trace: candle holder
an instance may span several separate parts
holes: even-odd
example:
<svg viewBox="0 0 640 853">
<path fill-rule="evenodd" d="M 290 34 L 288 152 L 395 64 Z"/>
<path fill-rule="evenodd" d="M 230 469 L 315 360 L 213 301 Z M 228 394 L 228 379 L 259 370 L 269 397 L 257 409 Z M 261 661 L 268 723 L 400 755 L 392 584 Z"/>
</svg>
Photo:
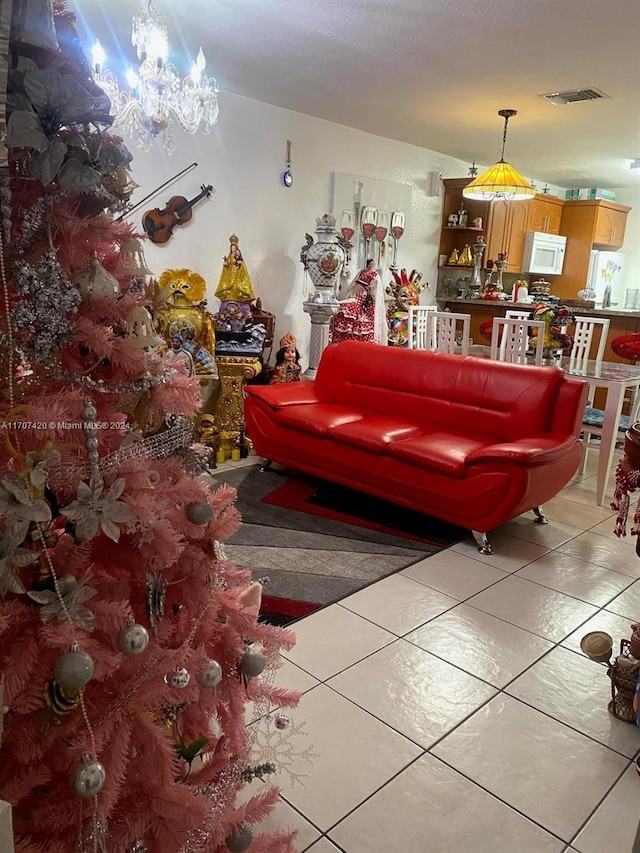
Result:
<svg viewBox="0 0 640 853">
<path fill-rule="evenodd" d="M 482 267 L 482 256 L 486 246 L 486 242 L 483 240 L 479 240 L 472 245 L 473 250 L 474 264 L 470 286 L 470 287 L 475 288 L 475 286 L 482 287 L 481 271 Z M 486 286 L 486 280 L 485 282 L 485 288 Z"/>
<path fill-rule="evenodd" d="M 498 272 L 498 276 L 497 280 L 496 285 L 499 291 L 503 291 L 503 273 L 508 263 L 506 259 L 499 259 L 494 262 L 496 268 Z"/>
</svg>

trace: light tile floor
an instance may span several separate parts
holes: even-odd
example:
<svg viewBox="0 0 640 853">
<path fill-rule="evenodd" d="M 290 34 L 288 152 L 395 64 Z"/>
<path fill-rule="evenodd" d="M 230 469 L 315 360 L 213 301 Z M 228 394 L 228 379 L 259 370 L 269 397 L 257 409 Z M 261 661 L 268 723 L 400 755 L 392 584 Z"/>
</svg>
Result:
<svg viewBox="0 0 640 853">
<path fill-rule="evenodd" d="M 268 823 L 298 829 L 298 853 L 470 853 L 631 853 L 640 811 L 640 781 L 633 762 L 640 750 L 640 728 L 616 720 L 606 711 L 611 689 L 605 669 L 580 653 L 579 642 L 589 630 L 608 630 L 616 643 L 630 635 L 630 622 L 640 619 L 640 560 L 635 553 L 635 537 L 616 539 L 613 511 L 595 505 L 595 453 L 587 470 L 544 507 L 550 525 L 535 525 L 531 513 L 511 521 L 490 536 L 496 554 L 480 556 L 471 539 L 418 563 L 294 624 L 297 642 L 278 682 L 304 691 L 300 706 L 291 716 L 304 721 L 316 756 L 303 786 L 283 787 L 282 802 Z"/>
</svg>

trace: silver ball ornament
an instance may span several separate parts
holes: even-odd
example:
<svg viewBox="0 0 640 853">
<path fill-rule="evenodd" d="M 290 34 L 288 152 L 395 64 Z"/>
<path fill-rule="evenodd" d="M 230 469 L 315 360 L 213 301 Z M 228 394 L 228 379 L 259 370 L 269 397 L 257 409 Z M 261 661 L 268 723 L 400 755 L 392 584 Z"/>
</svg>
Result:
<svg viewBox="0 0 640 853">
<path fill-rule="evenodd" d="M 251 845 L 253 840 L 253 832 L 249 823 L 243 823 L 238 829 L 225 839 L 225 844 L 231 853 L 242 853 L 248 849 Z"/>
<path fill-rule="evenodd" d="M 290 723 L 290 718 L 283 714 L 277 714 L 274 720 L 275 727 L 279 730 L 285 730 L 289 727 Z"/>
<path fill-rule="evenodd" d="M 213 509 L 211 503 L 207 501 L 199 503 L 191 503 L 186 506 L 185 513 L 188 520 L 192 523 L 198 525 L 205 525 L 209 523 L 213 516 Z"/>
<path fill-rule="evenodd" d="M 178 667 L 171 676 L 165 676 L 165 682 L 176 689 L 184 689 L 189 684 L 191 677 L 188 671 L 183 667 Z"/>
<path fill-rule="evenodd" d="M 129 620 L 127 624 L 119 633 L 117 639 L 117 645 L 119 650 L 124 654 L 128 656 L 136 656 L 145 651 L 149 643 L 149 633 L 145 627 Z"/>
<path fill-rule="evenodd" d="M 196 680 L 199 685 L 203 687 L 214 688 L 221 680 L 223 673 L 221 665 L 215 659 L 210 659 L 204 669 L 196 674 Z"/>
<path fill-rule="evenodd" d="M 266 665 L 266 659 L 261 653 L 250 649 L 245 652 L 240 661 L 239 668 L 241 673 L 248 678 L 254 677 L 262 673 Z"/>
<path fill-rule="evenodd" d="M 64 653 L 57 661 L 54 668 L 54 678 L 58 685 L 65 690 L 78 690 L 85 686 L 93 675 L 94 667 L 93 661 L 87 653 L 81 650 L 75 642 L 70 651 Z"/>
<path fill-rule="evenodd" d="M 91 798 L 98 794 L 102 789 L 106 780 L 106 772 L 104 767 L 97 759 L 93 759 L 88 755 L 83 755 L 81 761 L 74 769 L 70 777 L 70 783 L 72 788 L 76 795 L 82 798 Z"/>
</svg>

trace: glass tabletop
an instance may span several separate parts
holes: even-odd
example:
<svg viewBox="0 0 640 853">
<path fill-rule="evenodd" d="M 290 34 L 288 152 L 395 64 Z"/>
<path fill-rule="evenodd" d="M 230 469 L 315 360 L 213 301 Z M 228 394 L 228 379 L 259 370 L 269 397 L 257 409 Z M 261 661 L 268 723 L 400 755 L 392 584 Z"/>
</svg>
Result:
<svg viewBox="0 0 640 853">
<path fill-rule="evenodd" d="M 590 360 L 583 365 L 578 365 L 568 356 L 563 356 L 557 363 L 568 375 L 590 379 L 601 379 L 607 382 L 613 382 L 626 383 L 640 380 L 640 365 L 633 365 L 622 363 Z"/>
<path fill-rule="evenodd" d="M 624 384 L 636 381 L 640 382 L 640 365 L 632 365 L 624 363 L 589 360 L 584 366 L 580 366 L 572 360 L 571 356 L 562 356 L 553 363 L 571 376 L 587 379 L 599 379 L 605 382 L 618 383 Z M 490 358 L 490 347 L 482 344 L 471 344 L 468 354 L 475 357 L 484 358 Z"/>
</svg>

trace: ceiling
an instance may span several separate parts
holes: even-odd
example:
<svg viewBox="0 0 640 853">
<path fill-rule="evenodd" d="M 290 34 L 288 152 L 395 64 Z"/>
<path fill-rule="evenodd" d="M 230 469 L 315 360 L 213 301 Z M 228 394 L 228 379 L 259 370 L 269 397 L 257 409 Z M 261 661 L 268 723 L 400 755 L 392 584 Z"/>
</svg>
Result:
<svg viewBox="0 0 640 853">
<path fill-rule="evenodd" d="M 487 167 L 499 158 L 504 124 L 497 110 L 510 107 L 519 111 L 510 121 L 504 158 L 530 179 L 563 188 L 600 186 L 609 189 L 640 186 L 640 169 L 630 169 L 630 161 L 640 157 L 640 2 L 634 0 L 343 0 L 154 0 L 155 9 L 167 18 L 173 63 L 186 75 L 200 44 L 207 59 L 207 73 L 217 79 L 220 89 L 442 153 Z M 98 35 L 115 72 L 119 63 L 136 65 L 131 40 L 131 17 L 140 0 L 68 0 L 78 17 L 78 32 L 87 53 Z M 594 86 L 611 97 L 557 107 L 540 98 L 540 94 Z"/>
</svg>

